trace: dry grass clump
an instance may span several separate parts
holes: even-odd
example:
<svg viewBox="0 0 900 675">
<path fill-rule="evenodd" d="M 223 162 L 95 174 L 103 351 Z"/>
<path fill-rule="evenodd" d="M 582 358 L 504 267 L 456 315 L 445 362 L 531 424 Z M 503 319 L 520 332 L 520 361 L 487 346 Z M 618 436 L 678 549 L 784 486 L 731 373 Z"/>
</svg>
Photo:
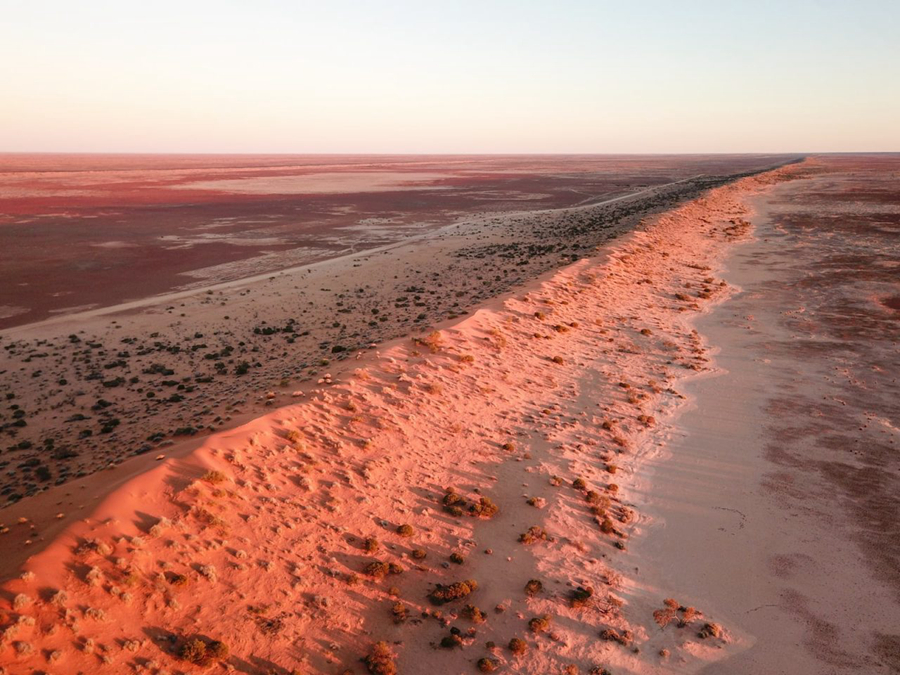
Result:
<svg viewBox="0 0 900 675">
<path fill-rule="evenodd" d="M 427 554 L 424 549 L 417 548 L 412 550 L 410 554 L 412 558 L 417 560 L 421 560 L 425 559 Z"/>
<path fill-rule="evenodd" d="M 443 344 L 443 339 L 441 333 L 438 331 L 433 331 L 424 338 L 415 338 L 414 341 L 416 344 L 428 347 L 431 353 L 435 353 L 439 351 Z"/>
<path fill-rule="evenodd" d="M 541 581 L 537 579 L 531 579 L 526 583 L 525 588 L 525 592 L 529 597 L 533 597 L 539 593 L 543 590 L 543 585 Z"/>
<path fill-rule="evenodd" d="M 395 675 L 397 672 L 393 654 L 388 644 L 382 640 L 373 645 L 369 654 L 365 658 L 366 667 L 370 675 Z"/>
<path fill-rule="evenodd" d="M 435 589 L 429 594 L 429 598 L 433 604 L 440 605 L 459 599 L 465 598 L 478 588 L 477 582 L 473 580 L 467 580 L 446 585 L 437 584 Z"/>
<path fill-rule="evenodd" d="M 524 533 L 519 536 L 519 542 L 528 545 L 541 541 L 545 541 L 549 539 L 547 534 L 540 526 L 532 526 Z"/>
<path fill-rule="evenodd" d="M 364 550 L 368 553 L 376 553 L 380 550 L 380 545 L 376 538 L 369 537 L 364 540 Z"/>
<path fill-rule="evenodd" d="M 527 652 L 528 648 L 527 643 L 523 640 L 519 638 L 512 638 L 508 644 L 509 650 L 515 655 L 521 655 Z"/>
<path fill-rule="evenodd" d="M 213 485 L 219 484 L 227 480 L 227 476 L 223 472 L 217 471 L 208 471 L 200 479 L 204 481 L 209 483 Z"/>
<path fill-rule="evenodd" d="M 574 479 L 572 485 L 574 489 L 579 490 L 584 490 L 587 486 L 586 482 L 583 478 L 579 477 Z"/>
<path fill-rule="evenodd" d="M 396 531 L 398 535 L 405 538 L 409 538 L 413 536 L 415 532 L 413 527 L 408 524 L 404 524 L 397 527 Z"/>
</svg>

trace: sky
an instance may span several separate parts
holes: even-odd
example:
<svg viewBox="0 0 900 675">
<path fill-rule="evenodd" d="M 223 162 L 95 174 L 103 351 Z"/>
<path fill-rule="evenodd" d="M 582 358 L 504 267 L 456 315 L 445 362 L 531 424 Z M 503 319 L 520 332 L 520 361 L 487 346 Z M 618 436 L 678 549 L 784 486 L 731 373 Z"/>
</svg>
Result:
<svg viewBox="0 0 900 675">
<path fill-rule="evenodd" d="M 409 0 L 178 0 L 0 0 L 0 152 L 497 153 L 610 153 L 900 151 L 900 1 L 896 0 L 663 0 Z"/>
</svg>

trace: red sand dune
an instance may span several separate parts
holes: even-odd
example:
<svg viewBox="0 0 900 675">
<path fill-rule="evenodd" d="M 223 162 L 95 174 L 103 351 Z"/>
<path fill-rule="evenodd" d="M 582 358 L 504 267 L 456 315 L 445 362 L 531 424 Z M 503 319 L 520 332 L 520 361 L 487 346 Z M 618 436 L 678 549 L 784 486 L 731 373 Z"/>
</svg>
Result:
<svg viewBox="0 0 900 675">
<path fill-rule="evenodd" d="M 116 491 L 94 512 L 29 561 L 21 578 L 5 584 L 0 657 L 13 672 L 42 668 L 55 673 L 191 670 L 182 647 L 192 638 L 227 643 L 230 653 L 212 658 L 240 672 L 364 672 L 363 656 L 381 639 L 396 656 L 399 672 L 474 672 L 478 658 L 534 674 L 608 666 L 614 672 L 660 672 L 660 650 L 679 671 L 690 672 L 745 647 L 745 635 L 703 626 L 718 619 L 707 607 L 688 618 L 690 632 L 660 631 L 652 618 L 670 589 L 636 586 L 628 541 L 642 526 L 631 505 L 637 470 L 656 445 L 655 431 L 679 406 L 678 379 L 706 367 L 707 353 L 691 324 L 698 311 L 729 294 L 715 271 L 729 243 L 747 233 L 743 197 L 797 171 L 791 167 L 714 190 L 607 248 L 596 260 L 583 260 L 416 343 L 400 342 L 361 360 L 353 377 L 325 380 L 311 398 L 209 439 L 186 460 L 169 460 Z M 486 497 L 500 509 L 488 519 L 446 509 L 448 487 L 471 505 Z M 428 599 L 435 586 L 471 579 L 468 598 L 438 606 Z M 513 636 L 523 640 L 528 655 L 518 657 L 506 648 Z M 524 588 L 529 580 L 540 579 L 544 589 L 529 597 Z"/>
</svg>

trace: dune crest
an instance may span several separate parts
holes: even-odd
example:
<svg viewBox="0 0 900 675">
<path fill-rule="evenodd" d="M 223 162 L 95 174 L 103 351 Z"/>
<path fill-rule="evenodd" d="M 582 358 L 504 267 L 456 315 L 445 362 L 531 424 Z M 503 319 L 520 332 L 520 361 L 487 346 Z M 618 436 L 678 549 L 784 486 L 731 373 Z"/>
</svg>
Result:
<svg viewBox="0 0 900 675">
<path fill-rule="evenodd" d="M 681 398 L 674 388 L 680 378 L 708 368 L 703 340 L 691 327 L 696 315 L 731 292 L 715 271 L 729 243 L 747 235 L 745 197 L 805 170 L 797 164 L 729 184 L 648 222 L 644 227 L 504 301 L 497 301 L 448 328 L 399 342 L 361 362 L 352 377 L 327 379 L 310 397 L 230 431 L 214 435 L 186 459 L 167 461 L 116 491 L 93 513 L 28 562 L 21 577 L 5 584 L 0 612 L 0 661 L 8 671 L 177 673 L 205 667 L 248 673 L 385 672 L 378 663 L 395 661 L 398 672 L 485 672 L 508 663 L 518 672 L 657 672 L 672 666 L 689 673 L 740 648 L 747 638 L 718 625 L 713 610 L 663 602 L 679 589 L 660 589 L 658 606 L 650 607 L 628 574 L 641 563 L 628 552 L 628 539 L 641 530 L 642 516 L 632 506 L 631 490 L 642 463 L 655 454 Z"/>
</svg>

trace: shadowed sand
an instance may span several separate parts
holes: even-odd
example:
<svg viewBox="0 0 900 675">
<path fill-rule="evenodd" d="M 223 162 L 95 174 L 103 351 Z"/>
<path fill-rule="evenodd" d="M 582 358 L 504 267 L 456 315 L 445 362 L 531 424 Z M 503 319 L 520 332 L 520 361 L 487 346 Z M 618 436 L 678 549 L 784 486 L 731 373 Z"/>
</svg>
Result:
<svg viewBox="0 0 900 675">
<path fill-rule="evenodd" d="M 731 293 L 716 271 L 730 243 L 747 235 L 746 197 L 805 170 L 801 164 L 742 180 L 671 211 L 599 252 L 436 332 L 360 354 L 355 373 L 324 378 L 302 401 L 212 437 L 183 459 L 168 459 L 122 486 L 25 565 L 23 576 L 3 586 L 2 659 L 18 669 L 49 668 L 55 673 L 183 670 L 190 667 L 176 656 L 188 639 L 221 640 L 231 648 L 221 662 L 238 672 L 365 672 L 361 659 L 381 639 L 395 655 L 399 672 L 473 672 L 480 658 L 521 673 L 609 668 L 614 672 L 692 672 L 749 648 L 753 640 L 714 603 L 667 608 L 662 601 L 683 589 L 649 584 L 637 570 L 645 561 L 632 551 L 631 538 L 649 522 L 639 506 L 643 470 L 684 398 L 674 389 L 686 374 L 705 371 L 708 357 L 693 323 L 698 313 Z M 440 604 L 428 598 L 437 585 L 472 579 L 467 598 Z M 523 640 L 527 654 L 515 655 L 507 647 L 513 637 Z"/>
</svg>

